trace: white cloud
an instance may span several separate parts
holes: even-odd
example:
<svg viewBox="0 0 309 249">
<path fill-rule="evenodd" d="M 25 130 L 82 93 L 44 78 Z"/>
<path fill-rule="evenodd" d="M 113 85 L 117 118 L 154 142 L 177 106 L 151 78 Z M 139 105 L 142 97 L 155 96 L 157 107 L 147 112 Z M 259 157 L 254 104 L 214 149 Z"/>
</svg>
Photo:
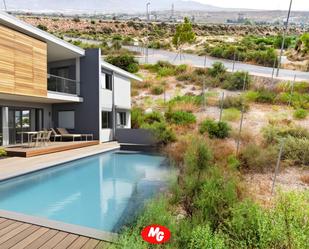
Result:
<svg viewBox="0 0 309 249">
<path fill-rule="evenodd" d="M 283 10 L 287 10 L 289 6 L 290 0 L 254 0 L 256 1 L 248 0 L 232 0 L 234 1 L 228 0 L 196 0 L 198 1 L 206 4 L 210 4 L 215 6 L 231 8 L 243 8 L 256 9 L 275 10 L 279 9 Z M 293 0 L 292 10 L 305 10 L 309 11 L 309 0 Z"/>
</svg>

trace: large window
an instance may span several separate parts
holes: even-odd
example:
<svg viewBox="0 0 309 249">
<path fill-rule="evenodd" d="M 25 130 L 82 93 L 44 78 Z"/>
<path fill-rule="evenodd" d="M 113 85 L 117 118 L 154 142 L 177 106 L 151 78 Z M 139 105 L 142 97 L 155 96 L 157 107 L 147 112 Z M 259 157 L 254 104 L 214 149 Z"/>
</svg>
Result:
<svg viewBox="0 0 309 249">
<path fill-rule="evenodd" d="M 107 74 L 106 72 L 105 77 L 105 85 L 103 85 L 103 88 L 110 90 L 112 90 L 112 76 L 111 74 Z"/>
<path fill-rule="evenodd" d="M 75 129 L 75 112 L 73 111 L 59 111 L 58 114 L 58 122 L 59 128 Z"/>
<path fill-rule="evenodd" d="M 119 127 L 123 127 L 127 125 L 126 118 L 126 112 L 118 112 L 117 115 L 117 126 Z"/>
<path fill-rule="evenodd" d="M 111 129 L 112 127 L 112 115 L 111 117 L 112 113 L 110 112 L 102 111 L 102 129 Z"/>
</svg>

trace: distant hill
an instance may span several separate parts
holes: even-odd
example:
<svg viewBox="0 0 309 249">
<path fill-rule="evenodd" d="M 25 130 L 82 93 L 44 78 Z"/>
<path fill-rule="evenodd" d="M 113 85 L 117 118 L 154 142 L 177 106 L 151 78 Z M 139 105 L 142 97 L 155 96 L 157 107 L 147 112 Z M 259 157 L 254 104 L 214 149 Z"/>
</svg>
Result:
<svg viewBox="0 0 309 249">
<path fill-rule="evenodd" d="M 89 12 L 118 13 L 123 13 L 146 12 L 146 3 L 149 2 L 151 3 L 150 10 L 167 10 L 171 9 L 172 4 L 174 4 L 175 10 L 182 11 L 200 10 L 201 11 L 225 11 L 229 9 L 226 9 L 210 5 L 200 3 L 195 1 L 173 0 L 86 0 L 88 1 L 74 0 L 67 1 L 59 0 L 26 0 L 28 1 L 20 0 L 11 0 L 7 2 L 7 6 L 9 10 L 37 11 L 46 12 L 58 11 L 67 12 Z"/>
</svg>

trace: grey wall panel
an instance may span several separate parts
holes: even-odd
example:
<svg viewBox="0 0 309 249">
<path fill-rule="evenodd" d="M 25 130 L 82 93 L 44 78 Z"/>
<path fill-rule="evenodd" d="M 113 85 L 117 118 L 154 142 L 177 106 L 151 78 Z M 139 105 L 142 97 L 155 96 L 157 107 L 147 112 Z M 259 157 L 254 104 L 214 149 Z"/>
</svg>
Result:
<svg viewBox="0 0 309 249">
<path fill-rule="evenodd" d="M 77 133 L 89 133 L 94 134 L 94 139 L 99 139 L 99 120 L 100 116 L 99 109 L 99 95 L 100 69 L 100 53 L 101 53 L 99 49 L 91 49 L 86 51 L 85 56 L 81 58 L 80 63 L 81 92 L 81 96 L 85 101 L 81 103 L 55 104 L 53 106 L 53 114 L 54 126 L 58 128 L 58 111 L 67 111 L 71 110 L 75 111 L 75 129 L 70 132 Z"/>
<path fill-rule="evenodd" d="M 136 144 L 149 145 L 154 145 L 156 144 L 156 140 L 152 133 L 148 130 L 144 129 L 116 129 L 116 140 L 120 143 Z"/>
</svg>

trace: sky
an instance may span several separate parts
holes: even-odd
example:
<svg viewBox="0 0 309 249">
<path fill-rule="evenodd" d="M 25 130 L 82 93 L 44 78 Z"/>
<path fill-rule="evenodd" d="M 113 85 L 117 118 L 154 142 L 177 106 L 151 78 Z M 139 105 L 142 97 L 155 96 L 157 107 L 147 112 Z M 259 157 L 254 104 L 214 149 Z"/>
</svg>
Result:
<svg viewBox="0 0 309 249">
<path fill-rule="evenodd" d="M 236 8 L 260 9 L 264 9 L 277 10 L 277 9 L 286 10 L 289 8 L 290 0 L 195 0 L 202 3 L 209 4 L 221 7 Z M 305 10 L 309 11 L 309 0 L 293 0 L 292 10 Z"/>
</svg>

